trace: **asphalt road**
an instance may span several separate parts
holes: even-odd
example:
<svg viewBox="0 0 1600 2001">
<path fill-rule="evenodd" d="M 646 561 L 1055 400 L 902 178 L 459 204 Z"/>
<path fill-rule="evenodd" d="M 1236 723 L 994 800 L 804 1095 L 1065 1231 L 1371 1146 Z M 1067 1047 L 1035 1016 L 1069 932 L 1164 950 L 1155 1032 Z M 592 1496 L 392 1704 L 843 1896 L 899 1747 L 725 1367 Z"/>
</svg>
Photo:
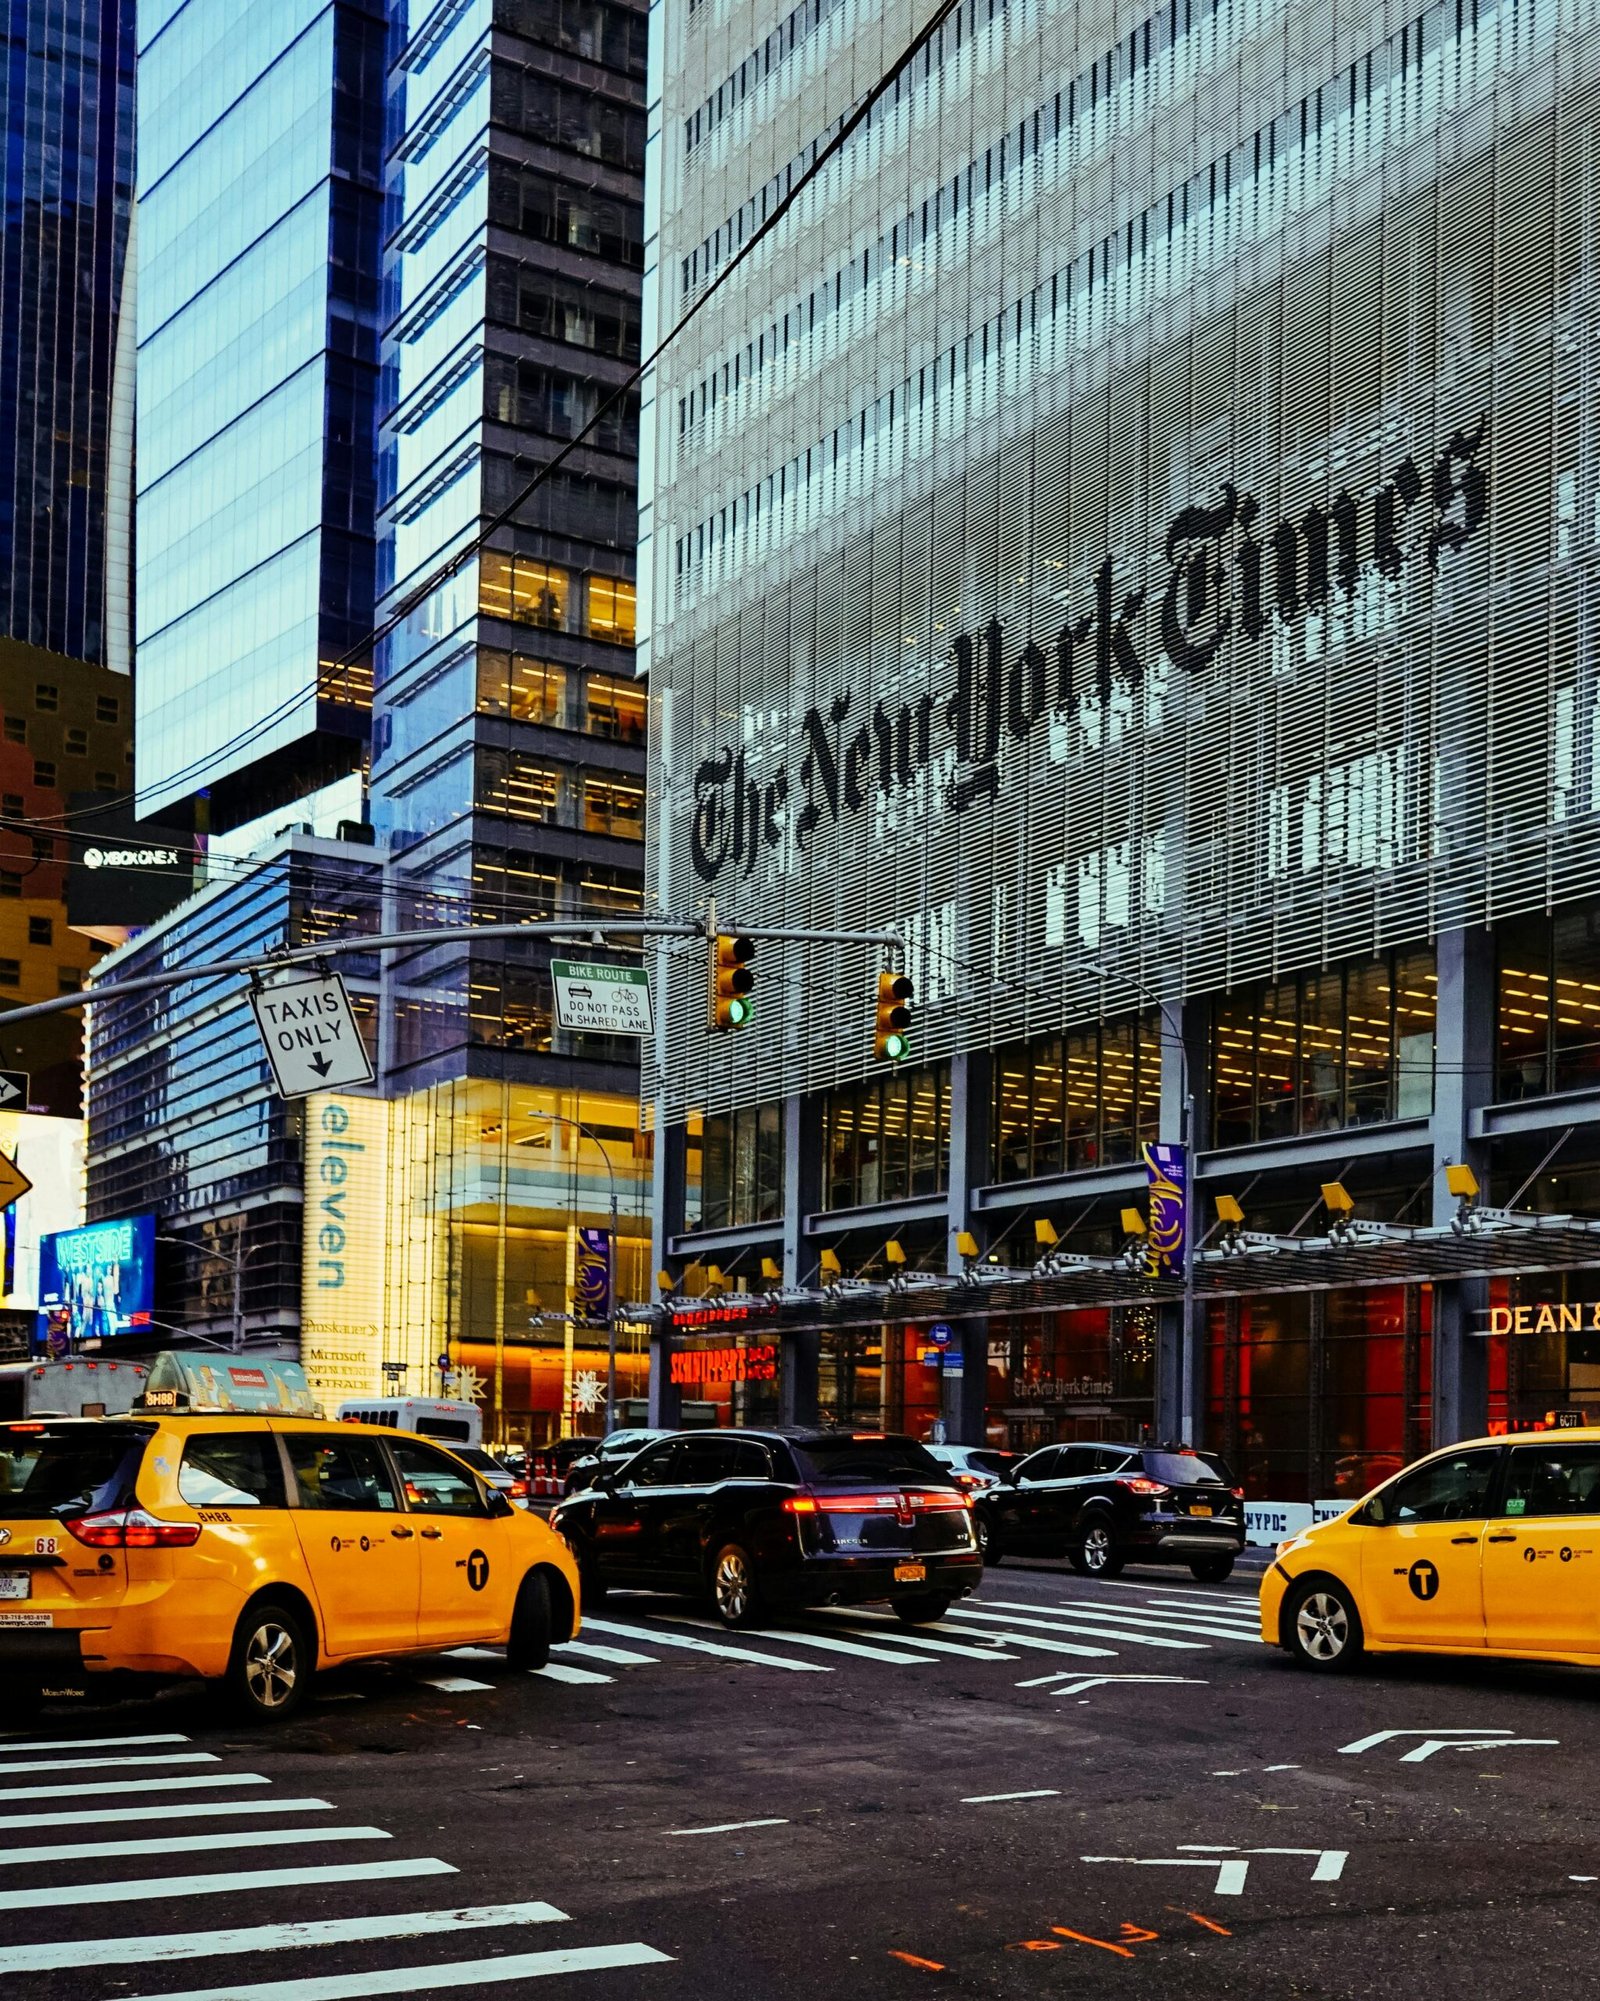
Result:
<svg viewBox="0 0 1600 2001">
<path fill-rule="evenodd" d="M 326 1678 L 304 1720 L 281 1731 L 242 1731 L 208 1700 L 183 1692 L 100 1710 L 51 1709 L 41 1727 L 0 1737 L 0 1999 L 334 2001 L 367 1994 L 504 1996 L 534 1980 L 556 2001 L 842 2001 L 859 1996 L 1139 1996 L 1139 2001 L 1490 1994 L 1502 2001 L 1591 1994 L 1600 1921 L 1600 1681 L 1585 1672 L 1408 1660 L 1328 1681 L 1299 1672 L 1253 1637 L 1254 1576 L 1211 1589 L 1153 1568 L 1092 1585 L 1053 1564 L 1007 1563 L 965 1612 L 914 1637 L 881 1618 L 822 1616 L 760 1634 L 728 1636 L 694 1605 L 615 1596 L 541 1676 L 512 1675 L 498 1658 L 470 1654 Z"/>
</svg>

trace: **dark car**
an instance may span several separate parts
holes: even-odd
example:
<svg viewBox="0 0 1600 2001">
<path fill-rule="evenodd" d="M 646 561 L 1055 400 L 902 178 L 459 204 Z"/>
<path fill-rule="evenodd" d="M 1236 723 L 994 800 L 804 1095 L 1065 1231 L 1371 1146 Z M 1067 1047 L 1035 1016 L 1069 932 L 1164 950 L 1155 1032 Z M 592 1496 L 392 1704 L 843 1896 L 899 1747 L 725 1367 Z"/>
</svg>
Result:
<svg viewBox="0 0 1600 2001">
<path fill-rule="evenodd" d="M 987 1562 L 996 1563 L 1010 1553 L 1065 1557 L 1080 1574 L 1114 1578 L 1128 1561 L 1187 1564 L 1197 1581 L 1217 1584 L 1227 1578 L 1245 1541 L 1243 1492 L 1220 1457 L 1182 1445 L 1155 1447 L 1098 1443 L 1047 1446 L 1006 1472 L 1003 1484 L 986 1490 L 974 1501 Z"/>
<path fill-rule="evenodd" d="M 563 1494 L 568 1495 L 591 1486 L 602 1471 L 617 1470 L 648 1443 L 671 1434 L 659 1428 L 635 1427 L 617 1430 L 600 1439 L 564 1441 L 555 1450 L 561 1455 L 562 1446 L 576 1445 L 581 1449 L 565 1456 Z"/>
<path fill-rule="evenodd" d="M 710 1595 L 725 1625 L 752 1626 L 768 1611 L 885 1599 L 906 1623 L 932 1622 L 981 1581 L 982 1565 L 966 1496 L 924 1448 L 906 1436 L 826 1431 L 697 1431 L 672 1435 L 647 1447 L 620 1469 L 603 1471 L 593 1488 L 564 1497 L 551 1518 L 577 1556 L 586 1604 L 614 1585 Z"/>
</svg>

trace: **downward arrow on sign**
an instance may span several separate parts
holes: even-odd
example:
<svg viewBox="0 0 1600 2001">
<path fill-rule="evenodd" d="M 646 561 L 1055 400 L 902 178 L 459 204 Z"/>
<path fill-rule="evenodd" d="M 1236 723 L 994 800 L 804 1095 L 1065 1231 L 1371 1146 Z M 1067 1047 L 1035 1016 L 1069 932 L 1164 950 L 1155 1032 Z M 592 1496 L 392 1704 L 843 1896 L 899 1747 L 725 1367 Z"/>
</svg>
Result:
<svg viewBox="0 0 1600 2001">
<path fill-rule="evenodd" d="M 309 1066 L 318 1072 L 319 1076 L 326 1077 L 332 1066 L 326 1056 L 319 1052 L 308 1058 Z"/>
</svg>

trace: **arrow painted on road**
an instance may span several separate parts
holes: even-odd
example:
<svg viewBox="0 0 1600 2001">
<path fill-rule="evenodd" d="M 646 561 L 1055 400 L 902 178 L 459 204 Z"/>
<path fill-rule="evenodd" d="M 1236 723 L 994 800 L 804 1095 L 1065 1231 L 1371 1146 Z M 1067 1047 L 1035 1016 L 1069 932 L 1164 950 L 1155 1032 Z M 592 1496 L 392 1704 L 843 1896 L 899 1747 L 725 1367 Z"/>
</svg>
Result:
<svg viewBox="0 0 1600 2001">
<path fill-rule="evenodd" d="M 1154 1683 L 1205 1686 L 1206 1682 L 1193 1678 L 1156 1675 L 1099 1675 L 1072 1679 L 1064 1686 L 1052 1690 L 1056 1695 L 1079 1695 L 1095 1687 L 1118 1684 Z M 1055 1675 L 1017 1683 L 1019 1687 L 1042 1686 L 1061 1679 L 1073 1671 L 1062 1671 Z"/>
<path fill-rule="evenodd" d="M 1402 1755 L 1402 1762 L 1422 1762 L 1441 1749 L 1477 1749 L 1494 1748 L 1501 1744 L 1521 1746 L 1546 1746 L 1558 1744 L 1560 1740 L 1518 1738 L 1504 1727 L 1450 1728 L 1429 1727 L 1424 1729 L 1392 1730 L 1378 1731 L 1339 1748 L 1341 1755 L 1359 1755 L 1390 1741 L 1417 1738 L 1426 1741 Z"/>
<path fill-rule="evenodd" d="M 1401 1762 L 1422 1762 L 1440 1750 L 1488 1750 L 1524 1746 L 1557 1746 L 1559 1739 L 1531 1739 L 1495 1736 L 1447 1740 L 1439 1738 L 1428 1738 L 1421 1744 L 1403 1754 Z"/>
</svg>

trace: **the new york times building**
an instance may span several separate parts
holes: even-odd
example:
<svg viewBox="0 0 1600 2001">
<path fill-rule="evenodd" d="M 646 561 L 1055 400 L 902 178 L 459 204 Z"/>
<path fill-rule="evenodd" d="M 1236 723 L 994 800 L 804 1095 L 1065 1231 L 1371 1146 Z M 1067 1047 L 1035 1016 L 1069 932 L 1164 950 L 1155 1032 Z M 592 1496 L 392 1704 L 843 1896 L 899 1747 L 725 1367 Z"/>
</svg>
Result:
<svg viewBox="0 0 1600 2001">
<path fill-rule="evenodd" d="M 1600 6 L 1547 1 L 979 3 L 962 7 L 666 353 L 646 411 L 644 540 L 658 903 L 730 926 L 899 933 L 915 992 L 909 1057 L 874 1058 L 876 977 L 897 955 L 868 942 L 763 942 L 749 1026 L 708 1033 L 704 955 L 681 947 L 654 960 L 657 1238 L 657 1415 L 692 1380 L 735 1422 L 783 1414 L 1024 1447 L 1071 1439 L 1188 1436 L 1227 1453 L 1255 1496 L 1300 1503 L 1357 1492 L 1436 1440 L 1600 1416 L 1600 396 Z M 658 9 L 651 256 L 657 336 L 703 296 L 926 17 L 925 0 L 667 1 Z M 1149 1144 L 1188 1185 L 1186 1240 L 1152 1257 Z M 775 1379 L 670 1358 L 753 1342 L 779 1351 Z"/>
</svg>

